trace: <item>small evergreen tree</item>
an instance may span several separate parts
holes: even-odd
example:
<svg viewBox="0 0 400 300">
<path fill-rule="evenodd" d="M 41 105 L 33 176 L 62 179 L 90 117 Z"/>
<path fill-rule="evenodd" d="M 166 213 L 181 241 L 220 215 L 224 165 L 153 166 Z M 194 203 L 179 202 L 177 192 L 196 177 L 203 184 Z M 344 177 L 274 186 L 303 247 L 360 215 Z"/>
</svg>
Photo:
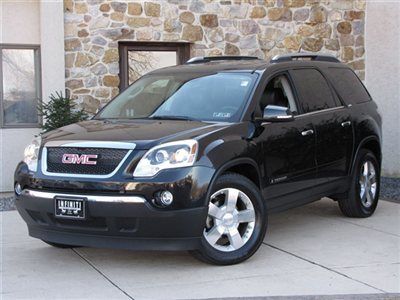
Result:
<svg viewBox="0 0 400 300">
<path fill-rule="evenodd" d="M 56 92 L 56 95 L 52 94 L 50 96 L 50 101 L 47 103 L 41 103 L 38 108 L 40 114 L 43 118 L 43 123 L 40 127 L 46 132 L 74 123 L 86 120 L 88 116 L 86 112 L 82 109 L 79 110 L 75 109 L 76 105 L 69 97 L 64 97 L 62 92 Z"/>
</svg>

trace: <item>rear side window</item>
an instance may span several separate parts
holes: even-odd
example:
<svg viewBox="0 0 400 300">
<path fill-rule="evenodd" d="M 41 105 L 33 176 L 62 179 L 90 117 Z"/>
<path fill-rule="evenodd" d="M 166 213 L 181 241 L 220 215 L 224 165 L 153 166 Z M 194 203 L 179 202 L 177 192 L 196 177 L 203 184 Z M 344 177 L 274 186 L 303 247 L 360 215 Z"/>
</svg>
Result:
<svg viewBox="0 0 400 300">
<path fill-rule="evenodd" d="M 337 91 L 341 98 L 348 104 L 356 104 L 365 102 L 371 100 L 371 99 L 368 93 L 358 77 L 352 70 L 345 68 L 329 68 L 329 74 Z"/>
<path fill-rule="evenodd" d="M 315 69 L 298 69 L 291 72 L 293 77 L 298 94 L 299 94 L 300 102 L 303 112 L 306 113 L 336 107 L 336 103 L 333 97 L 332 92 L 327 82 L 320 72 Z"/>
</svg>

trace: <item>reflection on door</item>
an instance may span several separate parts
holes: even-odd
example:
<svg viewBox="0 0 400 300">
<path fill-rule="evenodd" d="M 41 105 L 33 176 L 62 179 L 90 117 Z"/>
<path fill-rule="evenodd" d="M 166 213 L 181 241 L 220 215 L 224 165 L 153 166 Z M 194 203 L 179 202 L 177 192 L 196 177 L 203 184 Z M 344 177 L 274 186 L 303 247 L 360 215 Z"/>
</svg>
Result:
<svg viewBox="0 0 400 300">
<path fill-rule="evenodd" d="M 177 65 L 178 64 L 177 55 L 177 51 L 132 51 L 128 51 L 129 80 L 129 84 L 133 83 L 136 80 L 140 77 L 149 72 L 160 68 Z"/>
</svg>

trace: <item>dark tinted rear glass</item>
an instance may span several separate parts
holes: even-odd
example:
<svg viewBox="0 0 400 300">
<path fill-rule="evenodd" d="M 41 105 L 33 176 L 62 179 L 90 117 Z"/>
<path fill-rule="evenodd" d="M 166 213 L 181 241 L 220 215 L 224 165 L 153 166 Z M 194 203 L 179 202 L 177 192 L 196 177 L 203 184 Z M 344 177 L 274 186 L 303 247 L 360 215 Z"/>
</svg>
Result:
<svg viewBox="0 0 400 300">
<path fill-rule="evenodd" d="M 370 100 L 370 96 L 361 82 L 357 76 L 352 70 L 344 68 L 329 68 L 329 75 L 332 79 L 334 85 L 338 93 L 344 101 L 348 104 L 356 104 L 365 102 Z"/>
<path fill-rule="evenodd" d="M 299 94 L 300 102 L 304 113 L 326 109 L 336 107 L 336 104 L 334 99 L 330 88 L 327 82 L 320 72 L 314 69 L 299 69 L 292 71 L 293 78 L 295 82 L 296 88 Z"/>
</svg>

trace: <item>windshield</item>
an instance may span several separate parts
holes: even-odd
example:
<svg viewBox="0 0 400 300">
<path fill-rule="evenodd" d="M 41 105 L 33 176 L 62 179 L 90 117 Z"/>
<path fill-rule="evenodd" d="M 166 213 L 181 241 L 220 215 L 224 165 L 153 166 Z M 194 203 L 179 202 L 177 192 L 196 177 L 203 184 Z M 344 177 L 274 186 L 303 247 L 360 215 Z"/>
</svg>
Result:
<svg viewBox="0 0 400 300">
<path fill-rule="evenodd" d="M 218 73 L 199 77 L 194 77 L 186 74 L 166 75 L 148 75 L 141 78 L 119 95 L 102 110 L 96 117 L 96 119 L 136 119 L 143 118 L 166 119 L 200 120 L 205 121 L 222 121 L 227 122 L 238 121 L 249 94 L 253 86 L 256 75 L 248 73 Z"/>
</svg>

